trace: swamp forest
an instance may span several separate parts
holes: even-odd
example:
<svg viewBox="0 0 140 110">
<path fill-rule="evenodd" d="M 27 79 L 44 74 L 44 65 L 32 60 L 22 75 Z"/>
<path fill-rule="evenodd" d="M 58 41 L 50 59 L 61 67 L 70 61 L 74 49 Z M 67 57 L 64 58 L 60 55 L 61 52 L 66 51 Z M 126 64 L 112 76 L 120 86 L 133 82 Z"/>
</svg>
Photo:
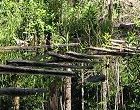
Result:
<svg viewBox="0 0 140 110">
<path fill-rule="evenodd" d="M 140 42 L 140 0 L 0 0 L 0 110 L 140 110 Z"/>
</svg>

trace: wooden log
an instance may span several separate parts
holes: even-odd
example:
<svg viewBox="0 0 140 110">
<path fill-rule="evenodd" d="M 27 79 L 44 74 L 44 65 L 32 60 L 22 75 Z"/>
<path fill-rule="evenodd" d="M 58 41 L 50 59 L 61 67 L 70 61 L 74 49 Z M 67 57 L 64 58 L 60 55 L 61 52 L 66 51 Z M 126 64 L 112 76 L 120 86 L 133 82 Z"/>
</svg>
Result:
<svg viewBox="0 0 140 110">
<path fill-rule="evenodd" d="M 47 90 L 46 89 L 38 88 L 25 88 L 13 87 L 9 87 L 7 88 L 0 88 L 0 95 L 4 95 L 17 96 L 22 96 L 33 95 L 47 92 Z"/>
<path fill-rule="evenodd" d="M 91 69 L 94 67 L 92 66 L 78 66 L 72 65 L 61 63 L 50 63 L 38 62 L 34 61 L 22 60 L 10 60 L 12 61 L 7 61 L 7 65 L 8 64 L 12 65 L 10 64 L 14 65 L 15 64 L 19 66 L 31 66 L 40 67 L 44 67 L 59 68 L 66 68 L 81 69 Z"/>
<path fill-rule="evenodd" d="M 94 82 L 92 83 L 100 82 L 104 82 L 106 80 L 106 76 L 102 74 L 100 75 L 95 75 L 91 76 L 86 79 L 87 82 Z"/>
<path fill-rule="evenodd" d="M 122 40 L 111 39 L 110 41 L 116 43 L 123 44 L 121 43 L 126 43 L 126 41 Z"/>
<path fill-rule="evenodd" d="M 80 62 L 91 63 L 91 60 L 87 59 L 81 59 L 73 57 L 66 55 L 59 54 L 54 52 L 47 52 L 47 54 L 53 57 L 55 57 L 62 60 L 70 62 Z"/>
<path fill-rule="evenodd" d="M 105 52 L 120 52 L 117 50 L 113 50 L 102 47 L 91 47 L 93 46 L 89 47 L 86 49 L 96 50 L 94 51 L 99 51 L 102 52 L 100 51 Z"/>
<path fill-rule="evenodd" d="M 2 47 L 1 45 L 0 50 L 0 51 L 4 51 L 3 50 L 5 51 L 12 50 L 33 50 L 45 48 L 50 47 L 65 47 L 69 46 L 67 47 L 79 46 L 79 43 L 72 43 L 68 44 L 55 44 L 50 46 L 50 45 L 34 46 L 8 46 Z"/>
<path fill-rule="evenodd" d="M 4 73 L 5 74 L 9 74 L 12 73 L 13 74 L 20 73 L 29 74 L 27 73 L 32 74 L 39 74 L 43 75 L 56 76 L 71 76 L 69 77 L 74 76 L 74 72 L 62 71 L 57 70 L 53 70 L 39 69 L 28 68 L 22 67 L 17 67 L 9 65 L 4 65 L 0 64 L 0 72 L 2 75 Z M 4 72 L 5 72 L 7 73 L 5 73 Z"/>
<path fill-rule="evenodd" d="M 127 56 L 131 56 L 136 54 L 140 54 L 139 53 L 133 52 L 121 52 L 118 50 L 113 50 L 104 48 L 96 47 L 89 47 L 87 48 L 95 51 L 99 51 L 92 54 L 95 55 L 107 55 L 120 56 L 124 56 L 122 57 Z"/>
<path fill-rule="evenodd" d="M 83 58 L 90 59 L 94 59 L 99 58 L 95 55 L 91 55 L 79 53 L 74 52 L 70 51 L 68 52 L 66 52 L 66 54 L 72 56 L 72 57 L 81 58 L 82 59 Z"/>
<path fill-rule="evenodd" d="M 116 49 L 114 50 L 119 51 L 122 52 L 120 51 L 125 52 L 135 52 L 133 50 L 128 48 L 122 47 L 123 48 L 116 46 L 105 46 L 110 49 Z"/>
</svg>

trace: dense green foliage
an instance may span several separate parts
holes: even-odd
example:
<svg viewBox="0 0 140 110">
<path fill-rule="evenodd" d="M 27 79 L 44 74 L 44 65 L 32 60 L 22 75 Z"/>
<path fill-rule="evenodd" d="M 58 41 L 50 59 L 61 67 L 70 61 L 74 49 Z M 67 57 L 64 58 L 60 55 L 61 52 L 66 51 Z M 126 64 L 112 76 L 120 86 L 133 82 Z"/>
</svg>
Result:
<svg viewBox="0 0 140 110">
<path fill-rule="evenodd" d="M 112 34 L 110 34 L 111 25 L 112 21 L 111 22 L 109 18 L 107 5 L 101 0 L 85 0 L 82 2 L 79 0 L 72 4 L 68 2 L 71 0 L 6 0 L 0 0 L 0 45 L 3 46 L 17 45 L 14 37 L 18 38 L 22 40 L 29 40 L 33 47 L 32 39 L 31 39 L 33 35 L 37 37 L 38 43 L 36 40 L 36 45 L 44 45 L 44 32 L 46 31 L 52 33 L 52 44 L 79 42 L 80 42 L 79 52 L 85 52 L 84 48 L 91 45 L 98 46 L 105 46 L 110 44 L 109 39 L 114 38 L 120 38 L 120 34 L 124 32 L 118 32 L 117 30 L 113 30 Z M 139 56 L 132 56 L 134 57 L 119 58 L 120 67 L 120 91 L 124 93 L 124 107 L 118 109 L 132 110 L 136 110 L 140 109 L 140 85 L 139 87 L 140 79 L 140 73 L 139 66 L 140 60 Z M 57 79 L 56 78 L 43 76 L 34 75 L 17 76 L 19 75 L 0 75 L 0 87 L 10 87 L 12 86 L 37 88 L 37 87 L 49 89 L 52 81 Z M 86 83 L 84 89 L 85 87 L 85 110 L 94 110 L 101 109 L 104 102 L 102 102 L 101 91 L 102 90 L 101 83 Z M 16 51 L 10 52 L 0 52 L 0 62 L 5 65 L 6 60 L 17 59 L 24 59 L 42 61 L 46 61 L 49 57 L 43 57 L 43 50 L 40 50 L 39 54 L 34 52 L 22 51 Z M 107 96 L 108 109 L 113 110 L 115 105 L 115 97 L 117 91 L 116 86 L 116 78 L 115 67 L 116 65 L 111 62 L 115 61 L 116 57 L 114 57 L 109 60 L 111 66 L 109 70 L 109 84 L 110 90 Z M 21 106 L 26 105 L 27 108 L 22 109 L 29 110 L 31 109 L 36 110 L 41 110 L 42 102 L 48 100 L 50 96 L 48 92 L 47 94 L 24 97 L 21 100 Z M 119 0 L 114 1 L 113 16 L 113 23 L 117 24 L 121 18 L 123 14 L 122 8 L 124 7 L 120 5 Z M 138 30 L 133 30 L 130 32 L 125 32 L 126 36 L 123 38 L 128 41 L 130 45 L 139 46 Z M 12 105 L 11 97 L 0 96 L 0 107 L 11 107 Z M 98 63 L 94 68 L 95 73 L 100 73 L 104 67 Z M 140 20 L 134 16 L 127 19 L 136 22 L 139 27 Z M 79 92 L 81 86 L 77 84 L 76 91 L 74 91 L 76 95 L 82 92 Z M 62 83 L 58 77 L 57 81 L 58 89 Z M 58 48 L 53 49 L 57 51 L 63 51 Z M 133 10 L 136 16 L 137 12 Z M 125 19 L 121 20 L 125 22 Z M 64 51 L 67 49 L 63 49 Z M 131 11 L 131 9 L 128 10 Z"/>
</svg>

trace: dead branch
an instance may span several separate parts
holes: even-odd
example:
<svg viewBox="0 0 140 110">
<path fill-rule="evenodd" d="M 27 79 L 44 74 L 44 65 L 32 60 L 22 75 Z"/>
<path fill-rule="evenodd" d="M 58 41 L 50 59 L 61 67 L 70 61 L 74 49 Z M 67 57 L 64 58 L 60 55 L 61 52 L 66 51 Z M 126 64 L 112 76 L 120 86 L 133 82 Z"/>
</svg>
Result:
<svg viewBox="0 0 140 110">
<path fill-rule="evenodd" d="M 41 46 L 10 46 L 0 47 L 0 51 L 4 51 L 3 50 L 5 51 L 12 50 L 32 50 L 45 48 L 49 47 L 51 46 L 50 45 L 43 45 Z M 57 44 L 51 45 L 52 48 L 53 47 L 67 47 L 67 46 L 71 47 L 75 46 L 79 46 L 79 43 L 71 43 L 69 44 Z"/>
<path fill-rule="evenodd" d="M 20 73 L 29 74 L 27 73 L 32 74 L 39 74 L 43 75 L 56 76 L 74 76 L 74 73 L 73 72 L 65 71 L 52 70 L 40 69 L 27 68 L 23 67 L 17 67 L 9 65 L 4 65 L 0 64 L 0 71 L 2 75 L 3 73 L 6 74 L 11 74 L 9 73 L 15 74 Z M 7 73 L 4 73 L 5 72 Z"/>
<path fill-rule="evenodd" d="M 48 52 L 45 54 L 51 55 L 49 56 L 55 57 L 62 60 L 70 62 L 83 62 L 90 63 L 91 61 L 87 59 L 81 59 L 73 57 L 66 55 L 59 54 L 54 52 Z"/>
<path fill-rule="evenodd" d="M 131 49 L 122 47 L 112 46 L 105 46 L 110 49 L 115 49 L 116 51 L 129 52 L 135 52 Z"/>
<path fill-rule="evenodd" d="M 92 59 L 99 58 L 95 55 L 91 55 L 79 53 L 74 52 L 70 51 L 68 52 L 66 52 L 66 54 L 72 56 L 72 57 L 81 58 Z"/>
<path fill-rule="evenodd" d="M 92 66 L 78 66 L 72 65 L 61 63 L 50 63 L 38 62 L 34 61 L 22 60 L 10 60 L 12 61 L 7 61 L 7 64 L 11 64 L 9 65 L 13 64 L 14 65 L 15 64 L 19 66 L 27 66 L 42 67 L 46 67 L 59 68 L 63 68 L 61 67 L 66 68 L 81 69 L 91 69 L 94 67 Z"/>
<path fill-rule="evenodd" d="M 109 55 L 120 56 L 124 56 L 122 57 L 127 56 L 131 56 L 139 53 L 133 52 L 121 52 L 118 50 L 113 50 L 104 48 L 96 47 L 89 47 L 86 49 L 90 49 L 96 51 L 96 52 L 92 54 L 94 55 Z"/>
<path fill-rule="evenodd" d="M 120 44 L 125 43 L 127 42 L 123 40 L 122 40 L 111 39 L 110 41 L 116 43 L 120 43 L 118 44 L 122 43 Z"/>
<path fill-rule="evenodd" d="M 5 95 L 18 96 L 22 96 L 33 95 L 46 92 L 48 91 L 46 89 L 38 88 L 25 88 L 13 87 L 9 87 L 7 88 L 0 88 L 0 95 Z"/>
</svg>

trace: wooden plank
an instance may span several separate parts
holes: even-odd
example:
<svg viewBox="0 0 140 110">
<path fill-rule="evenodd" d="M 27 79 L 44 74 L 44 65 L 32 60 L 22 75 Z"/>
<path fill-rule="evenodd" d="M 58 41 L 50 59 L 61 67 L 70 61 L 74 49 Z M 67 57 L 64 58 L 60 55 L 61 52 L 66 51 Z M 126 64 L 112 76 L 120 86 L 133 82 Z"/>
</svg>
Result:
<svg viewBox="0 0 140 110">
<path fill-rule="evenodd" d="M 3 88 L 0 88 L 0 95 L 4 95 L 17 96 L 23 96 L 32 95 L 39 94 L 47 92 L 47 90 L 46 89 L 38 88 L 26 88 L 12 87 L 5 88 L 7 87 Z"/>
<path fill-rule="evenodd" d="M 39 69 L 28 68 L 22 67 L 17 67 L 9 65 L 4 65 L 0 64 L 0 73 L 3 74 L 3 73 L 6 74 L 11 74 L 9 73 L 15 74 L 19 73 L 30 74 L 39 74 L 43 75 L 56 76 L 71 76 L 69 77 L 74 76 L 74 72 L 62 71 L 57 70 L 53 70 Z M 7 73 L 4 73 L 5 72 Z"/>
<path fill-rule="evenodd" d="M 10 64 L 14 65 L 23 66 L 29 66 L 40 67 L 44 67 L 59 68 L 66 68 L 81 69 L 91 69 L 94 67 L 90 65 L 91 66 L 81 66 L 73 65 L 62 63 L 52 63 L 38 62 L 34 61 L 22 60 L 10 60 L 12 61 L 7 61 L 7 65 L 8 64 L 12 65 Z"/>
</svg>

